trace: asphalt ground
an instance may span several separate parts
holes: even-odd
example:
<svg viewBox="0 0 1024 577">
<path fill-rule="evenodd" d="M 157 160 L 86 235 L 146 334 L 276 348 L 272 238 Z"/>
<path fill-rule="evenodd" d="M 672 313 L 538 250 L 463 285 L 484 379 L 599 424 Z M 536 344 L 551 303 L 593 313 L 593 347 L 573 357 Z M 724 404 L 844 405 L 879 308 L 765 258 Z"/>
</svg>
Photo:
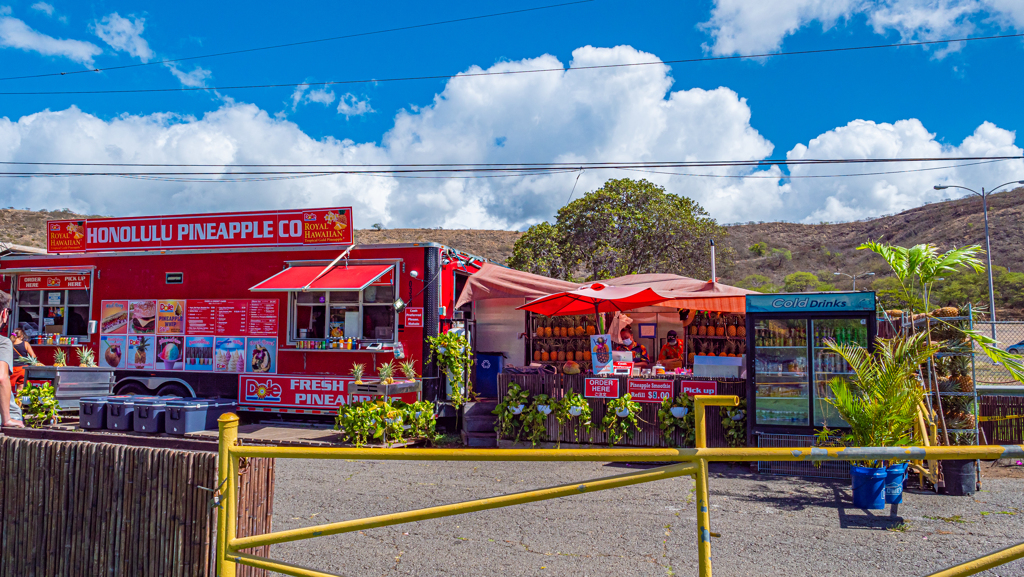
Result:
<svg viewBox="0 0 1024 577">
<path fill-rule="evenodd" d="M 853 510 L 848 482 L 756 475 L 745 465 L 713 464 L 710 482 L 711 530 L 722 535 L 711 542 L 715 577 L 794 576 L 923 575 L 1024 540 L 1024 466 L 984 466 L 983 490 L 972 497 L 954 497 L 926 492 L 907 492 L 897 512 Z M 506 508 L 271 546 L 271 557 L 343 576 L 523 575 L 622 576 L 697 575 L 694 480 L 679 478 Z M 277 460 L 273 528 L 281 530 L 445 504 L 624 473 L 629 465 L 596 463 L 483 463 Z M 1024 576 L 1023 559 L 982 575 Z"/>
</svg>

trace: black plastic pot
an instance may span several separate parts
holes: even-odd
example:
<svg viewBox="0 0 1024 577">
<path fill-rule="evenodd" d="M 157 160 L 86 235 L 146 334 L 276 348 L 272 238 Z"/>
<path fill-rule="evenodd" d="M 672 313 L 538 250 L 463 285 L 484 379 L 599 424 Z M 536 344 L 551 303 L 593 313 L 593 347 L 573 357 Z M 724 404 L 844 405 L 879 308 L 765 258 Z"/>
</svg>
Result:
<svg viewBox="0 0 1024 577">
<path fill-rule="evenodd" d="M 976 490 L 977 477 L 976 460 L 943 460 L 942 465 L 943 477 L 945 484 L 945 493 L 952 496 L 964 496 L 973 495 Z"/>
</svg>

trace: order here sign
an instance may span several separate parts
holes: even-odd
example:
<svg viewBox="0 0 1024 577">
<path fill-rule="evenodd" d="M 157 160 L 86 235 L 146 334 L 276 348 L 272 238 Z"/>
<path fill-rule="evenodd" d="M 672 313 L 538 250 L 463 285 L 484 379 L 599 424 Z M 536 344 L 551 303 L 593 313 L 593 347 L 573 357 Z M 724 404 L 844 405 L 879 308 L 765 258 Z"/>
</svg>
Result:
<svg viewBox="0 0 1024 577">
<path fill-rule="evenodd" d="M 585 387 L 584 396 L 588 398 L 618 398 L 619 379 L 615 378 L 587 378 L 585 381 Z"/>
<path fill-rule="evenodd" d="M 352 209 L 338 208 L 162 216 L 48 221 L 47 226 L 47 251 L 53 253 L 68 253 L 205 248 L 268 247 L 332 244 L 348 245 L 353 243 L 353 228 Z"/>
</svg>

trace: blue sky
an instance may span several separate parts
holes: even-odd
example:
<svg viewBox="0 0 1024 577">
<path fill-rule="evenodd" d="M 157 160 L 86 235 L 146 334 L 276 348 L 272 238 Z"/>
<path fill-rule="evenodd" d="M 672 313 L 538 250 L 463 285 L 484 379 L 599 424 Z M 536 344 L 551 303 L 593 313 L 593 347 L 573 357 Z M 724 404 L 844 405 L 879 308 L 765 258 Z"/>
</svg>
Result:
<svg viewBox="0 0 1024 577">
<path fill-rule="evenodd" d="M 0 96 L 0 160 L 10 161 L 275 163 L 320 162 L 512 162 L 753 159 L 794 157 L 979 156 L 1020 154 L 1023 42 L 1018 38 L 938 46 L 648 67 L 642 70 L 532 74 L 545 79 L 436 80 L 355 85 L 153 94 Z M 510 69 L 651 60 L 815 49 L 1024 32 L 1024 2 L 1013 0 L 723 0 L 684 2 L 598 0 L 546 10 L 297 47 L 181 62 L 174 71 L 163 65 L 43 78 L 0 81 L 2 92 L 123 89 L 303 82 L 459 73 L 474 67 Z M 356 33 L 545 5 L 541 2 L 354 3 L 308 2 L 298 9 L 267 2 L 49 2 L 0 0 L 0 77 L 108 67 Z M 358 225 L 520 228 L 549 217 L 562 205 L 577 174 L 528 179 L 398 181 L 375 177 L 335 177 L 271 183 L 168 183 L 108 178 L 38 179 L 0 183 L 2 205 L 72 209 L 112 215 L 317 205 L 355 205 Z M 644 177 L 698 200 L 721 220 L 850 220 L 896 211 L 946 196 L 930 189 L 937 181 L 986 186 L 1024 177 L 1024 162 L 1012 161 L 983 166 L 889 176 L 779 181 L 780 169 L 717 174 L 758 178 L 706 178 L 587 171 L 579 181 L 585 191 L 612 177 Z M 805 170 L 805 176 L 843 172 L 828 167 Z"/>
</svg>

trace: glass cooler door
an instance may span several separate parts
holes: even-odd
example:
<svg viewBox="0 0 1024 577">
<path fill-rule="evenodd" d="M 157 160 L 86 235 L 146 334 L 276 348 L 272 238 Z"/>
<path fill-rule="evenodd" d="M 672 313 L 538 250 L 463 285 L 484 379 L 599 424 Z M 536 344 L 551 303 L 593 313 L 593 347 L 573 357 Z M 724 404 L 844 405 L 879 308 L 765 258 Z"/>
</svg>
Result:
<svg viewBox="0 0 1024 577">
<path fill-rule="evenodd" d="M 850 426 L 838 414 L 833 406 L 827 402 L 825 398 L 835 398 L 828 382 L 837 377 L 849 377 L 853 374 L 851 368 L 840 355 L 830 352 L 825 346 L 825 340 L 833 340 L 840 344 L 847 343 L 858 344 L 866 348 L 868 344 L 868 331 L 866 319 L 814 319 L 812 323 L 814 334 L 814 360 L 813 367 L 815 388 L 814 409 L 814 426 L 845 427 Z"/>
<path fill-rule="evenodd" d="M 774 425 L 803 426 L 809 425 L 809 386 L 807 352 L 807 320 L 797 319 L 759 320 L 755 322 L 754 349 L 755 373 L 753 378 L 755 390 L 756 423 L 760 425 Z"/>
</svg>

